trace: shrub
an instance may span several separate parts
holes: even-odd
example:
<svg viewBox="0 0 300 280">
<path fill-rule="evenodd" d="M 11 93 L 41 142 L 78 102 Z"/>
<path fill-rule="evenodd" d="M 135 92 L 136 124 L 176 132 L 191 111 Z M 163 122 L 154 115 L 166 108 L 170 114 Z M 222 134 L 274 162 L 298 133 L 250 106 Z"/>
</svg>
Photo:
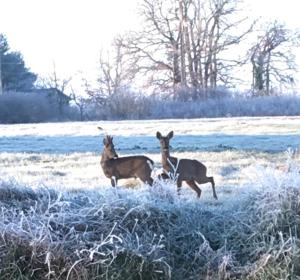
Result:
<svg viewBox="0 0 300 280">
<path fill-rule="evenodd" d="M 0 123 L 31 123 L 52 121 L 56 121 L 61 120 L 58 116 L 57 108 L 51 104 L 47 96 L 36 93 L 7 92 L 0 97 Z M 78 112 L 69 107 L 65 109 L 65 114 L 63 117 L 64 120 L 72 119 L 76 119 Z"/>
<path fill-rule="evenodd" d="M 230 94 L 226 91 L 224 92 L 220 91 L 210 93 L 210 98 L 193 100 L 189 99 L 185 100 L 181 100 L 165 99 L 161 97 L 149 96 L 145 96 L 127 91 L 120 92 L 108 98 L 103 106 L 97 106 L 94 104 L 89 104 L 87 110 L 89 116 L 93 119 L 123 120 L 124 119 L 154 119 L 177 118 L 201 118 L 224 117 L 257 116 L 300 116 L 300 96 L 258 96 L 250 97 Z"/>
<path fill-rule="evenodd" d="M 283 175 L 273 168 L 253 167 L 247 171 L 253 179 L 238 193 L 230 199 L 213 203 L 203 199 L 199 200 L 185 196 L 178 197 L 173 185 L 167 182 L 156 181 L 152 189 L 144 185 L 140 190 L 104 188 L 100 191 L 75 191 L 59 193 L 54 190 L 42 188 L 33 190 L 11 181 L 2 181 L 0 189 L 0 243 L 0 279 L 100 279 L 284 279 L 295 279 L 300 276 L 299 258 L 300 248 L 300 209 L 299 205 L 300 183 L 299 166 L 295 164 Z"/>
<path fill-rule="evenodd" d="M 257 116 L 300 116 L 300 96 L 260 96 L 252 97 L 233 95 L 226 91 L 218 90 L 209 94 L 209 98 L 193 100 L 190 98 L 182 100 L 163 99 L 163 97 L 147 96 L 127 90 L 121 91 L 107 98 L 103 104 L 99 105 L 90 100 L 85 102 L 83 116 L 88 120 L 113 120 L 136 119 L 189 118 Z M 80 114 L 79 110 L 71 106 L 64 107 L 64 114 L 60 117 L 57 106 L 53 106 L 46 96 L 35 93 L 8 93 L 0 96 L 0 123 L 18 123 L 41 122 L 57 121 L 80 120 Z"/>
</svg>

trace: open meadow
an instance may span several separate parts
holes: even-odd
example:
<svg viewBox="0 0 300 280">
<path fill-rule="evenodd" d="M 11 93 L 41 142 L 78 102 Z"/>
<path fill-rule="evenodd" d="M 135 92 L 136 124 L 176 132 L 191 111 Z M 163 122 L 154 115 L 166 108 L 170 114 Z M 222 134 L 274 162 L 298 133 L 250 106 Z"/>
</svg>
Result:
<svg viewBox="0 0 300 280">
<path fill-rule="evenodd" d="M 0 125 L 0 279 L 209 279 L 300 279 L 300 117 L 242 117 L 237 118 L 86 122 Z M 210 184 L 201 185 L 202 195 L 198 200 L 195 193 L 185 183 L 178 197 L 175 182 L 157 180 L 157 174 L 162 170 L 159 143 L 155 136 L 158 130 L 165 136 L 172 129 L 175 137 L 171 140 L 171 155 L 181 158 L 197 159 L 207 166 L 208 174 L 214 178 L 219 199 L 214 201 Z M 104 134 L 113 135 L 116 150 L 119 156 L 143 154 L 154 160 L 153 176 L 155 180 L 152 188 L 135 179 L 121 180 L 116 188 L 110 187 L 110 180 L 104 176 L 100 164 Z M 100 126 L 104 129 L 99 131 L 96 126 Z"/>
</svg>

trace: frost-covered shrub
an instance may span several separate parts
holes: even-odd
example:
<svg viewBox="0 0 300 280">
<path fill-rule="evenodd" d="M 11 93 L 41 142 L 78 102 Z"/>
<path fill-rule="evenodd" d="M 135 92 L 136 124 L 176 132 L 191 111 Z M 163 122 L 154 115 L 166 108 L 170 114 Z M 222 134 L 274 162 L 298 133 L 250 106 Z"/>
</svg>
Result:
<svg viewBox="0 0 300 280">
<path fill-rule="evenodd" d="M 50 101 L 47 96 L 36 93 L 7 92 L 0 96 L 0 123 L 31 123 L 53 121 L 76 119 L 78 114 L 74 109 L 70 107 L 66 107 L 64 111 L 64 116 L 59 116 L 57 109 Z"/>
<path fill-rule="evenodd" d="M 87 191 L 81 190 L 60 193 L 54 190 L 42 188 L 33 190 L 25 186 L 19 186 L 15 181 L 0 181 L 0 279 L 175 279 L 297 279 L 300 275 L 299 257 L 300 249 L 300 203 L 299 199 L 300 185 L 299 165 L 289 160 L 285 174 L 271 167 L 266 168 L 257 166 L 245 170 L 251 179 L 242 190 L 233 194 L 232 199 L 214 201 L 202 198 L 199 200 L 188 195 L 177 196 L 175 186 L 168 182 L 156 181 L 153 187 L 143 186 L 139 189 L 105 188 Z"/>
<path fill-rule="evenodd" d="M 106 104 L 101 107 L 95 106 L 95 104 L 90 104 L 87 109 L 89 116 L 93 119 L 154 119 L 177 118 L 229 117 L 250 116 L 296 116 L 300 115 L 300 96 L 264 96 L 254 97 L 234 96 L 229 94 L 219 95 L 205 99 L 189 100 L 181 100 L 165 99 L 160 97 L 150 96 L 145 96 L 125 91 L 117 94 L 108 99 Z"/>
<path fill-rule="evenodd" d="M 184 92 L 185 98 L 174 100 L 175 99 L 152 96 L 148 96 L 128 90 L 121 91 L 107 98 L 101 106 L 92 100 L 85 100 L 84 110 L 83 115 L 85 120 L 113 120 L 136 119 L 188 118 L 217 117 L 260 116 L 296 116 L 300 115 L 300 96 L 266 96 L 250 97 L 238 95 L 233 95 L 222 88 L 207 94 L 208 98 L 198 98 L 192 101 L 193 92 Z M 62 115 L 59 114 L 57 106 L 53 106 L 45 96 L 35 93 L 7 93 L 0 97 L 0 123 L 21 123 L 38 122 L 57 121 L 80 120 L 80 112 L 76 107 L 66 106 Z"/>
<path fill-rule="evenodd" d="M 8 92 L 0 97 L 0 123 L 20 123 L 37 122 L 41 122 L 51 118 L 51 116 L 53 117 L 54 113 L 45 98 L 36 94 L 20 93 L 12 92 Z"/>
<path fill-rule="evenodd" d="M 115 94 L 108 98 L 106 105 L 108 119 L 141 119 L 146 118 L 149 114 L 149 110 L 151 107 L 151 99 L 144 96 L 143 95 L 126 90 L 123 90 Z"/>
<path fill-rule="evenodd" d="M 150 110 L 150 118 L 189 118 L 212 117 L 223 117 L 254 116 L 279 116 L 284 115 L 295 116 L 300 115 L 300 96 L 275 96 L 273 97 L 251 97 L 253 98 L 241 97 L 211 98 L 194 101 L 187 101 L 185 102 L 181 101 L 163 100 L 165 101 L 156 100 Z"/>
</svg>

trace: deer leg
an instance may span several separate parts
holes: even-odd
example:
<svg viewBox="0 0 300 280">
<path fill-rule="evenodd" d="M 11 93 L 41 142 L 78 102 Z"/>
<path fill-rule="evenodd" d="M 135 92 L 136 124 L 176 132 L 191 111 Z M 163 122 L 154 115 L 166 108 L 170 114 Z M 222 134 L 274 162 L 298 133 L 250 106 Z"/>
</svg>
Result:
<svg viewBox="0 0 300 280">
<path fill-rule="evenodd" d="M 210 182 L 212 184 L 213 196 L 216 199 L 218 199 L 215 189 L 215 185 L 213 177 L 206 177 L 204 178 L 198 179 L 196 180 L 198 184 L 202 184 Z"/>
<path fill-rule="evenodd" d="M 153 184 L 153 180 L 150 176 L 149 178 L 149 183 L 147 180 L 147 182 L 151 187 Z"/>
<path fill-rule="evenodd" d="M 117 178 L 114 176 L 112 176 L 111 179 L 111 185 L 114 187 L 118 186 L 117 185 Z"/>
<path fill-rule="evenodd" d="M 153 179 L 149 176 L 147 179 L 143 180 L 142 180 L 145 184 L 149 184 L 151 187 L 153 183 Z"/>
<path fill-rule="evenodd" d="M 139 178 L 143 183 L 148 184 L 151 186 L 152 186 L 153 182 L 153 180 L 151 176 L 150 175 L 148 176 L 139 176 Z"/>
<path fill-rule="evenodd" d="M 215 189 L 215 183 L 213 177 L 208 177 L 208 178 L 210 181 L 212 185 L 213 195 L 214 198 L 217 199 L 218 199 Z"/>
<path fill-rule="evenodd" d="M 166 173 L 162 173 L 158 175 L 158 178 L 161 180 L 165 180 L 169 179 L 169 177 Z"/>
<path fill-rule="evenodd" d="M 182 179 L 181 181 L 178 177 L 177 182 L 177 192 L 179 196 L 180 194 L 180 193 L 182 185 Z"/>
<path fill-rule="evenodd" d="M 137 170 L 135 176 L 139 178 L 143 183 L 148 184 L 151 186 L 152 186 L 153 182 L 153 180 L 151 176 L 152 170 L 149 164 L 150 163 L 146 163 L 144 167 Z"/>
<path fill-rule="evenodd" d="M 197 197 L 200 198 L 202 190 L 201 192 L 201 190 L 196 184 L 193 180 L 187 180 L 186 182 L 188 185 L 189 186 L 197 193 Z"/>
</svg>

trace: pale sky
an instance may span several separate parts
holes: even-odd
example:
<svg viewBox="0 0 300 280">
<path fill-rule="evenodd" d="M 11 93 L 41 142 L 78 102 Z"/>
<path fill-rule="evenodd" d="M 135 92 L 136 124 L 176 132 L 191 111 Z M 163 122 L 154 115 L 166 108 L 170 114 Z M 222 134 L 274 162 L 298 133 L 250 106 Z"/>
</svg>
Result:
<svg viewBox="0 0 300 280">
<path fill-rule="evenodd" d="M 26 65 L 34 72 L 42 75 L 46 75 L 53 71 L 53 63 L 54 61 L 58 73 L 66 77 L 71 76 L 79 70 L 88 71 L 96 67 L 101 48 L 109 45 L 114 36 L 118 33 L 134 27 L 137 20 L 135 17 L 136 0 L 25 0 L 0 0 L 1 5 L 0 28 L 0 33 L 5 34 L 11 49 L 20 51 L 23 55 Z"/>
<path fill-rule="evenodd" d="M 22 52 L 26 65 L 32 71 L 42 76 L 48 76 L 52 71 L 54 62 L 59 76 L 66 78 L 74 75 L 79 71 L 83 71 L 87 76 L 96 69 L 100 51 L 102 46 L 107 46 L 115 35 L 134 28 L 139 22 L 136 10 L 138 0 L 1 0 L 0 32 L 6 35 L 11 49 Z M 265 20 L 271 20 L 276 18 L 287 23 L 290 28 L 300 28 L 298 0 L 286 0 L 282 1 L 270 0 L 245 0 L 249 8 L 247 15 L 253 19 L 260 16 Z M 300 65 L 300 51 L 297 61 Z"/>
</svg>

